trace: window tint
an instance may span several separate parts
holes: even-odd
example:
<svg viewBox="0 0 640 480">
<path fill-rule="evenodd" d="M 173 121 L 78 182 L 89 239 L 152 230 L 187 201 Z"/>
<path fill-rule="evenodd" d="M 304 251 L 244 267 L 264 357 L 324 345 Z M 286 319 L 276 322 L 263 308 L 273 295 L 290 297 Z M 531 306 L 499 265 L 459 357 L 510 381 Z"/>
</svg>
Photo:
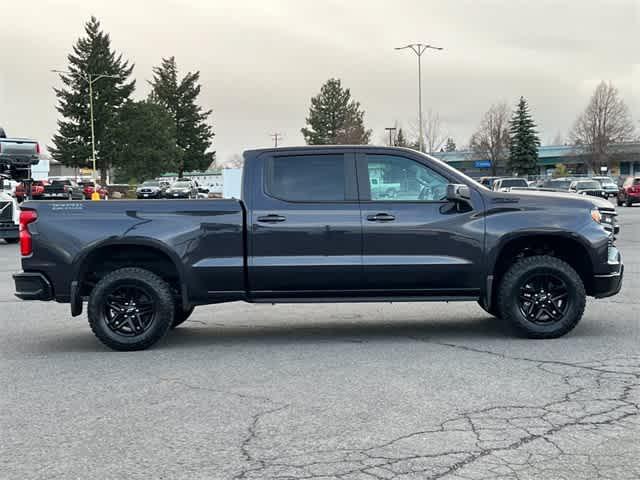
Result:
<svg viewBox="0 0 640 480">
<path fill-rule="evenodd" d="M 444 177 L 422 164 L 404 157 L 385 155 L 367 155 L 367 165 L 371 194 L 371 200 L 378 201 L 440 201 L 445 199 L 448 181 Z"/>
<path fill-rule="evenodd" d="M 345 201 L 345 173 L 344 154 L 336 155 L 306 155 L 279 157 L 275 157 L 270 160 L 267 177 L 267 190 L 269 194 L 280 199 L 292 201 Z"/>
</svg>

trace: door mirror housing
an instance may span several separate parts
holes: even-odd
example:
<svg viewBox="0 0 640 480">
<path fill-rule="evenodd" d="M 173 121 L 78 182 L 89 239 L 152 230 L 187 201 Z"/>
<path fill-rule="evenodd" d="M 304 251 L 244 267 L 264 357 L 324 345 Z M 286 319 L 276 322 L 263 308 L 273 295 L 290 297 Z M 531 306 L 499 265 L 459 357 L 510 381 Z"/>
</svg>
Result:
<svg viewBox="0 0 640 480">
<path fill-rule="evenodd" d="M 468 202 L 471 197 L 471 193 L 470 189 L 467 185 L 461 184 L 448 184 L 447 187 L 446 197 L 448 201 L 455 202 Z"/>
</svg>

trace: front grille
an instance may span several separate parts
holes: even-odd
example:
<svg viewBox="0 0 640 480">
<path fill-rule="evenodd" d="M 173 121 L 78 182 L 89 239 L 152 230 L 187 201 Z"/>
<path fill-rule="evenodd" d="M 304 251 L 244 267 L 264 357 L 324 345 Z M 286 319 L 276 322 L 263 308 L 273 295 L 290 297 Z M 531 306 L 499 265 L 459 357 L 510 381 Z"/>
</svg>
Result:
<svg viewBox="0 0 640 480">
<path fill-rule="evenodd" d="M 13 203 L 5 201 L 0 201 L 0 222 L 13 222 Z"/>
</svg>

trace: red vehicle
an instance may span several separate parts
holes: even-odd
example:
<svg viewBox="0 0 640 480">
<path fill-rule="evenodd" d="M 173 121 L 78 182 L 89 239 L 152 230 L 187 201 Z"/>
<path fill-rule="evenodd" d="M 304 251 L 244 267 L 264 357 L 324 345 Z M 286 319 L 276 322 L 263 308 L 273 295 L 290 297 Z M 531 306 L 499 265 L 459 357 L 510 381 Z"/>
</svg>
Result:
<svg viewBox="0 0 640 480">
<path fill-rule="evenodd" d="M 620 206 L 625 205 L 631 207 L 635 203 L 640 203 L 640 177 L 635 177 L 631 176 L 626 178 L 623 184 L 620 188 L 618 192 L 617 199 L 617 205 Z"/>
<path fill-rule="evenodd" d="M 101 201 L 108 197 L 108 193 L 107 189 L 91 181 L 83 182 L 82 186 L 85 199 L 90 200 L 93 193 L 96 191 L 99 193 Z"/>
<path fill-rule="evenodd" d="M 42 199 L 46 186 L 48 182 L 44 181 L 33 181 L 31 189 L 31 196 L 33 200 Z M 25 199 L 25 188 L 24 183 L 19 183 L 15 189 L 15 195 L 16 199 L 20 202 Z"/>
</svg>

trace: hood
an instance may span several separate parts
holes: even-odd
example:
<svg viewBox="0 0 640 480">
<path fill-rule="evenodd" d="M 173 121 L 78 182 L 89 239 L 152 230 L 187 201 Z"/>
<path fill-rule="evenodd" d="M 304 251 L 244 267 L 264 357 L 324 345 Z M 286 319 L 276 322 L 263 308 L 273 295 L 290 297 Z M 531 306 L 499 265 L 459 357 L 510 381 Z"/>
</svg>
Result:
<svg viewBox="0 0 640 480">
<path fill-rule="evenodd" d="M 490 196 L 495 204 L 505 203 L 522 204 L 529 204 L 545 206 L 559 205 L 566 206 L 574 206 L 577 208 L 601 208 L 614 209 L 613 205 L 608 201 L 603 198 L 567 192 L 555 192 L 528 190 L 530 191 L 519 190 L 521 191 L 503 192 L 491 192 Z"/>
</svg>

